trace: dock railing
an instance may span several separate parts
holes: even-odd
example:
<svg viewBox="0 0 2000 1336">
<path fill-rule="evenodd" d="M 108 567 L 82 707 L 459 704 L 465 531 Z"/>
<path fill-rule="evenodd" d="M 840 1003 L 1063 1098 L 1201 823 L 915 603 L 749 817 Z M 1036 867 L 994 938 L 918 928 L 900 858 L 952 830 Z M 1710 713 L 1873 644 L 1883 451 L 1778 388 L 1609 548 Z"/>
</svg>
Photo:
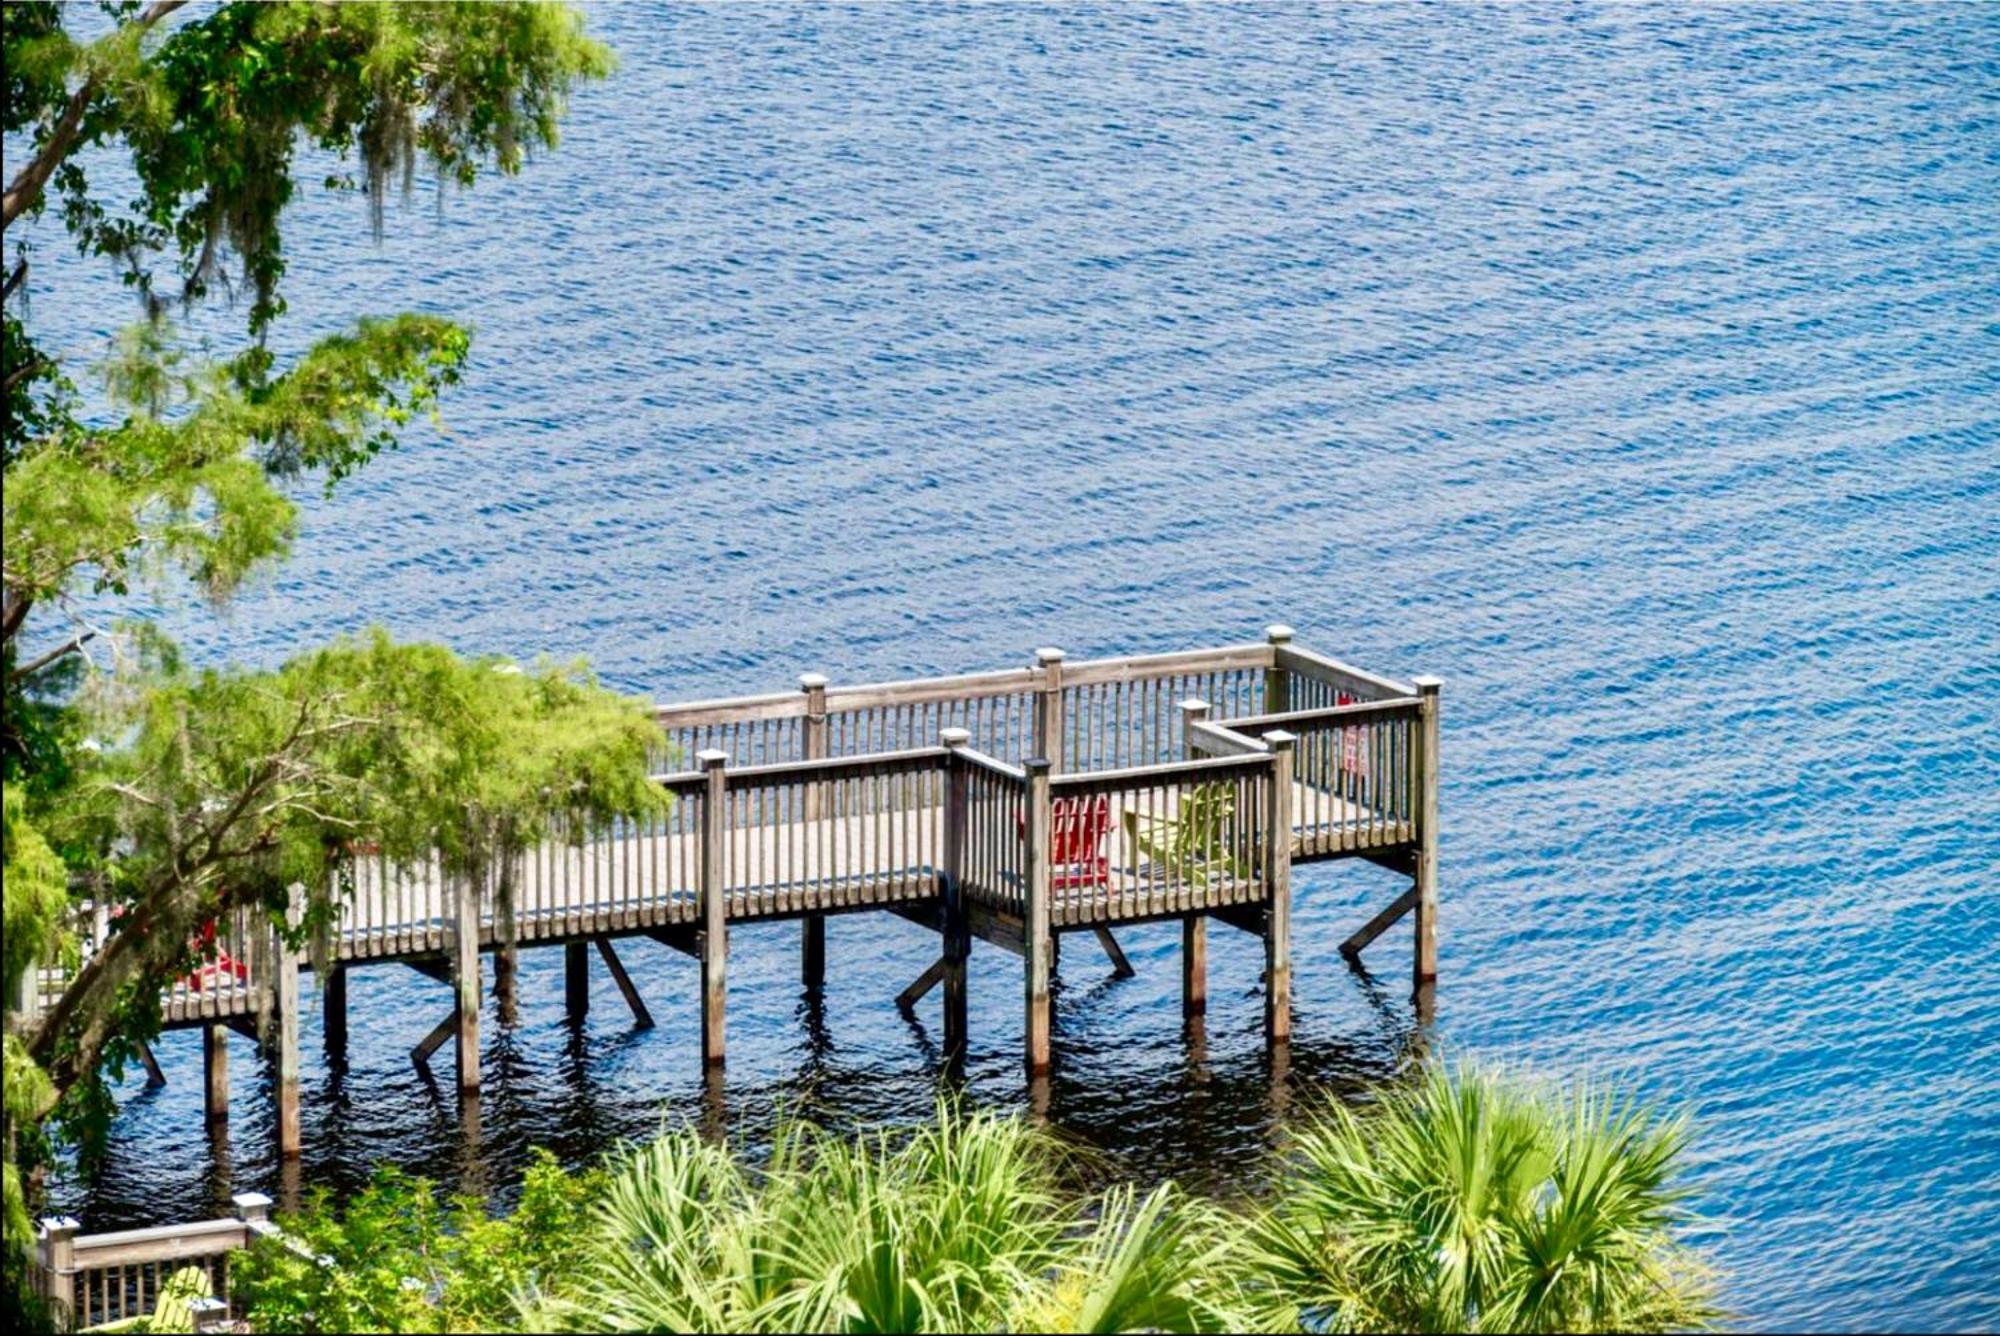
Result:
<svg viewBox="0 0 2000 1336">
<path fill-rule="evenodd" d="M 477 1089 L 481 953 L 494 951 L 503 1020 L 510 1014 L 519 947 L 564 944 L 567 1006 L 575 1016 L 588 1009 L 588 947 L 593 941 L 641 1024 L 651 1023 L 612 947 L 612 937 L 647 935 L 701 960 L 706 1058 L 719 1062 L 729 924 L 802 919 L 802 981 L 814 988 L 824 977 L 826 916 L 880 907 L 940 931 L 946 942 L 936 974 L 962 996 L 967 933 L 1026 956 L 1032 1065 L 1046 1065 L 1047 982 L 1059 933 L 1090 930 L 1118 957 L 1110 926 L 1148 919 L 1185 919 L 1188 960 L 1206 960 L 1200 921 L 1210 916 L 1266 938 L 1274 1039 L 1286 1023 L 1291 865 L 1297 860 L 1359 856 L 1406 872 L 1413 887 L 1342 946 L 1351 958 L 1406 912 L 1417 913 L 1416 986 L 1434 979 L 1438 682 L 1402 682 L 1296 646 L 1289 628 L 1271 627 L 1263 643 L 1075 662 L 1045 647 L 1023 668 L 896 682 L 840 686 L 806 673 L 795 691 L 658 707 L 664 738 L 654 777 L 668 799 L 659 812 L 541 839 L 476 886 L 432 863 L 393 866 L 376 851 L 353 849 L 351 894 L 343 897 L 324 1008 L 329 1034 L 344 1045 L 347 964 L 399 960 L 454 987 L 453 1010 L 412 1054 L 421 1064 L 455 1031 L 462 1090 Z M 296 1154 L 296 1014 L 301 952 L 280 945 L 268 924 L 249 911 L 215 928 L 208 965 L 162 999 L 166 1023 L 207 1027 L 212 1120 L 226 1101 L 224 1030 L 273 1017 L 281 1054 L 281 1153 Z M 43 993 L 63 986 L 60 970 L 41 974 Z M 85 932 L 86 951 L 116 925 Z M 1188 983 L 1190 1013 L 1204 993 Z"/>
<path fill-rule="evenodd" d="M 35 1253 L 28 1265 L 30 1285 L 51 1305 L 59 1329 L 77 1330 L 151 1315 L 169 1278 L 182 1269 L 199 1266 L 209 1278 L 208 1294 L 193 1303 L 196 1332 L 219 1329 L 230 1319 L 229 1256 L 263 1237 L 280 1235 L 269 1215 L 272 1201 L 260 1193 L 234 1196 L 235 1217 L 89 1235 L 80 1234 L 77 1221 L 66 1217 L 42 1220 L 38 1227 Z"/>
</svg>

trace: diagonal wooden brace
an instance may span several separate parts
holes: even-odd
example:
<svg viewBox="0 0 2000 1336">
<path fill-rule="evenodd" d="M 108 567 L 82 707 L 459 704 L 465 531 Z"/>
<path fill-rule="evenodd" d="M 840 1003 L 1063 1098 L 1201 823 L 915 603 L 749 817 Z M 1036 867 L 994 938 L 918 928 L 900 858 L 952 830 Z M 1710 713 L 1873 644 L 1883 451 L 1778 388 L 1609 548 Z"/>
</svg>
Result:
<svg viewBox="0 0 2000 1336">
<path fill-rule="evenodd" d="M 1411 887 L 1340 945 L 1339 950 L 1351 962 L 1358 962 L 1359 954 L 1395 923 L 1416 906 L 1418 897 L 1417 888 Z"/>
<path fill-rule="evenodd" d="M 931 989 L 944 980 L 948 967 L 948 961 L 942 956 L 924 970 L 912 984 L 897 995 L 896 1002 L 898 1007 L 906 1011 L 912 1010 L 915 1006 Z"/>
<path fill-rule="evenodd" d="M 1121 978 L 1134 977 L 1136 973 L 1110 931 L 1107 927 L 1100 925 L 1093 929 L 1095 935 L 1113 965 L 1114 977 Z"/>
</svg>

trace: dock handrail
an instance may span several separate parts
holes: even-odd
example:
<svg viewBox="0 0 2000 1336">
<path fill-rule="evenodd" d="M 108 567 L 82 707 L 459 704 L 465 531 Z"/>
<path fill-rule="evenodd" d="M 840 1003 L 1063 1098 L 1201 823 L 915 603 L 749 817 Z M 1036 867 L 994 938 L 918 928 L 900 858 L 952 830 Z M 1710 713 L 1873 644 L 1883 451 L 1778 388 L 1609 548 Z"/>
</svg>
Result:
<svg viewBox="0 0 2000 1336">
<path fill-rule="evenodd" d="M 1212 917 L 1265 938 L 1269 1037 L 1288 1035 L 1290 871 L 1294 861 L 1358 855 L 1410 875 L 1412 891 L 1341 947 L 1354 956 L 1406 910 L 1416 912 L 1415 985 L 1435 979 L 1439 688 L 1436 678 L 1405 683 L 1293 645 L 1289 627 L 1271 626 L 1264 642 L 1073 662 L 1057 647 L 1036 649 L 1031 666 L 910 681 L 834 686 L 818 673 L 803 674 L 795 691 L 656 707 L 668 744 L 650 762 L 651 780 L 672 799 L 644 815 L 555 829 L 472 881 L 433 858 L 392 865 L 378 850 L 356 849 L 330 957 L 310 962 L 250 909 L 214 933 L 217 972 L 199 988 L 177 984 L 162 1001 L 165 1024 L 203 1026 L 212 1121 L 227 1114 L 227 1031 L 278 1017 L 281 1155 L 297 1155 L 297 975 L 326 968 L 329 1035 L 345 1035 L 345 966 L 396 960 L 454 987 L 453 1010 L 412 1053 L 420 1064 L 455 1032 L 461 1090 L 478 1089 L 481 952 L 492 951 L 503 1016 L 512 1003 L 518 948 L 562 944 L 570 1012 L 588 1011 L 588 947 L 594 943 L 641 1025 L 651 1020 L 611 946 L 614 938 L 647 937 L 702 962 L 703 1060 L 721 1062 L 730 924 L 788 918 L 802 922 L 802 977 L 810 989 L 824 980 L 826 917 L 876 907 L 940 931 L 944 954 L 907 997 L 941 979 L 961 1012 L 971 935 L 1024 956 L 1030 1067 L 1047 1066 L 1049 976 L 1058 934 L 1164 917 L 1182 919 L 1186 1002 L 1192 1016 L 1205 1004 L 1206 919 Z M 85 941 L 100 942 L 116 925 L 96 909 Z M 37 973 L 39 988 L 64 982 L 56 966 Z"/>
<path fill-rule="evenodd" d="M 267 1236 L 283 1236 L 269 1217 L 272 1200 L 259 1192 L 234 1195 L 234 1217 L 84 1235 L 74 1218 L 46 1218 L 38 1224 L 35 1255 L 30 1264 L 31 1283 L 55 1310 L 57 1321 L 75 1330 L 150 1315 L 170 1275 L 187 1266 L 200 1266 L 210 1278 L 211 1298 L 194 1304 L 198 1331 L 217 1329 L 229 1316 L 227 1256 Z"/>
</svg>

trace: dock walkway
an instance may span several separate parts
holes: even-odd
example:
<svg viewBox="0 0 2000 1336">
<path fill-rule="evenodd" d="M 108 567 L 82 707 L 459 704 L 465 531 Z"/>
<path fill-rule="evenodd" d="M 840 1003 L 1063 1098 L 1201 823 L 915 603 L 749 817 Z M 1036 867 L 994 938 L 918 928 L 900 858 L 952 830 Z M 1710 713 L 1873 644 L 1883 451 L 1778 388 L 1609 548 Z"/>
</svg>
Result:
<svg viewBox="0 0 2000 1336">
<path fill-rule="evenodd" d="M 1279 1044 L 1290 1036 L 1290 867 L 1299 862 L 1359 856 L 1407 874 L 1411 888 L 1342 945 L 1352 957 L 1405 913 L 1416 914 L 1414 981 L 1420 990 L 1436 976 L 1437 681 L 1379 676 L 1295 645 L 1290 629 L 1274 626 L 1260 644 L 1074 663 L 1046 648 L 1025 669 L 844 688 L 808 673 L 796 692 L 659 707 L 668 743 L 657 780 L 672 798 L 663 814 L 534 847 L 486 886 L 360 854 L 335 937 L 323 1001 L 330 1042 L 345 1043 L 347 966 L 399 961 L 454 985 L 454 1007 L 413 1055 L 421 1062 L 454 1038 L 460 1089 L 477 1090 L 483 954 L 495 956 L 495 988 L 510 1007 L 519 950 L 560 944 L 567 953 L 567 1005 L 582 1013 L 593 946 L 643 1023 L 650 1020 L 613 947 L 618 938 L 646 935 L 700 962 L 704 1061 L 724 1060 L 729 924 L 793 918 L 802 922 L 802 976 L 809 987 L 823 980 L 827 915 L 890 911 L 939 933 L 940 959 L 901 996 L 909 1006 L 942 983 L 946 1052 L 964 1050 L 966 966 L 975 937 L 1023 961 L 1026 1059 L 1032 1072 L 1050 1064 L 1049 975 L 1060 934 L 1092 931 L 1123 966 L 1110 928 L 1139 921 L 1182 921 L 1184 1011 L 1199 1016 L 1206 999 L 1206 925 L 1211 918 L 1263 938 L 1267 1035 Z M 213 962 L 162 997 L 164 1025 L 205 1028 L 210 1119 L 227 1116 L 226 1029 L 261 1033 L 277 1047 L 282 1152 L 298 1152 L 298 975 L 311 964 L 246 915 L 218 926 Z M 101 911 L 83 933 L 85 953 L 111 928 Z"/>
</svg>

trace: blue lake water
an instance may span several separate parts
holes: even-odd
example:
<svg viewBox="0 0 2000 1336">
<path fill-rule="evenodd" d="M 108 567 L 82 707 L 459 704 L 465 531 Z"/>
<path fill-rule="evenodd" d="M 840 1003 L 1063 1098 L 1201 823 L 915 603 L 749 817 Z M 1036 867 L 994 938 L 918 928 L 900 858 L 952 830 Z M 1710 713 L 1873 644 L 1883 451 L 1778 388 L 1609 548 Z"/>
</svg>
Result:
<svg viewBox="0 0 2000 1336">
<path fill-rule="evenodd" d="M 2000 219 L 2000 7 L 1117 9 L 660 10 L 624 5 L 591 11 L 623 67 L 577 99 L 564 146 L 514 181 L 412 202 L 374 247 L 358 202 L 304 197 L 289 220 L 293 345 L 359 314 L 421 307 L 476 323 L 475 361 L 440 434 L 423 434 L 309 511 L 296 559 L 219 619 L 183 608 L 168 619 L 201 658 L 268 659 L 370 621 L 469 650 L 587 655 L 610 682 L 665 698 L 786 689 L 803 669 L 850 681 L 1023 664 L 1037 644 L 1090 656 L 1247 639 L 1279 619 L 1311 645 L 1384 671 L 1446 678 L 1440 1042 L 1449 1053 L 1620 1077 L 1697 1112 L 1705 1234 L 1744 1326 L 1962 1328 L 2000 1324 Z M 1193 1062 L 1179 1035 L 1172 928 L 1130 934 L 1137 979 L 1114 983 L 1085 943 L 1065 951 L 1050 1120 L 1136 1173 L 1244 1188 L 1288 1099 L 1392 1072 L 1413 1038 L 1405 927 L 1372 949 L 1381 979 L 1351 975 L 1332 946 L 1400 887 L 1388 873 L 1343 864 L 1299 873 L 1297 1040 L 1275 1080 L 1262 1055 L 1255 944 L 1216 936 L 1209 1053 Z M 405 1057 L 446 1008 L 443 989 L 404 970 L 358 974 L 350 1071 L 308 1065 L 305 1181 L 350 1183 L 379 1157 L 473 1184 L 506 1182 L 530 1143 L 581 1160 L 666 1118 L 702 1116 L 692 963 L 643 944 L 625 953 L 660 1025 L 634 1033 L 604 981 L 580 1042 L 562 1023 L 559 953 L 528 954 L 520 1024 L 490 1035 L 479 1146 Z M 917 929 L 853 919 L 835 924 L 824 1015 L 802 1012 L 792 928 L 741 933 L 723 1117 L 751 1137 L 781 1102 L 855 1120 L 919 1117 L 937 1085 L 935 1014 L 913 1029 L 890 1000 L 934 950 Z M 167 1037 L 168 1088 L 130 1097 L 104 1181 L 62 1191 L 92 1226 L 204 1215 L 221 1188 L 277 1187 L 269 1105 L 245 1047 L 230 1142 L 218 1159 L 200 1130 L 198 1043 Z M 973 1093 L 1019 1105 L 1017 966 L 983 947 L 974 960 Z M 50 256 L 35 316 L 82 333 L 119 323 L 103 272 Z"/>
</svg>

